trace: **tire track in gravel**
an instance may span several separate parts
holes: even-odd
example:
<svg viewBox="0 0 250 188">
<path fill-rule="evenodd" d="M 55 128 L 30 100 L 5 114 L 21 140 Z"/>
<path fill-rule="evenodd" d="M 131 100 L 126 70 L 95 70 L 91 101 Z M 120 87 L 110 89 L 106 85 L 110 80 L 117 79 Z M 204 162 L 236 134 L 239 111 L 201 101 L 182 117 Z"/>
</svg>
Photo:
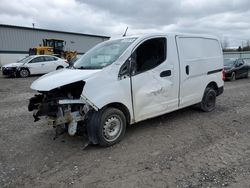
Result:
<svg viewBox="0 0 250 188">
<path fill-rule="evenodd" d="M 9 94 L 5 97 L 6 96 L 1 96 L 0 101 L 0 103 L 8 103 L 17 102 L 24 101 L 28 101 L 29 99 L 30 98 L 34 96 L 34 93 L 28 92 L 24 92 L 26 93 L 7 93 Z"/>
<path fill-rule="evenodd" d="M 23 105 L 23 106 L 16 107 L 14 108 L 10 106 L 0 111 L 0 118 L 2 119 L 6 119 L 14 117 L 19 116 L 26 114 L 28 114 L 28 112 L 27 105 Z"/>
</svg>

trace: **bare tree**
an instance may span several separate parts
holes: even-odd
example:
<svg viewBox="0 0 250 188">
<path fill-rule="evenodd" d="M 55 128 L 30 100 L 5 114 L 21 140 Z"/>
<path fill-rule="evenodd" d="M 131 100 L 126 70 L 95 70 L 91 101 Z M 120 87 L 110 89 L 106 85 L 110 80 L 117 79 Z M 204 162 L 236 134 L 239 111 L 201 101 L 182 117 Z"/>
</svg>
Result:
<svg viewBox="0 0 250 188">
<path fill-rule="evenodd" d="M 224 37 L 222 42 L 222 46 L 223 50 L 226 50 L 229 46 L 229 42 L 227 37 Z"/>
<path fill-rule="evenodd" d="M 247 40 L 246 44 L 247 45 L 243 47 L 243 51 L 250 51 L 250 40 Z"/>
</svg>

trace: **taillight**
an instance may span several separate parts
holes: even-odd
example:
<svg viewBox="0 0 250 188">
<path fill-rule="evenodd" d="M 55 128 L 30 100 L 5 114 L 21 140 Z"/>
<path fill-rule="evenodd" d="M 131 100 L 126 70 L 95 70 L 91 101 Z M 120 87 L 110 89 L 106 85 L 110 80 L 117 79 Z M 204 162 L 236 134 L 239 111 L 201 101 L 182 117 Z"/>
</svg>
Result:
<svg viewBox="0 0 250 188">
<path fill-rule="evenodd" d="M 68 64 L 68 61 L 67 60 L 64 62 Z"/>
<path fill-rule="evenodd" d="M 225 81 L 225 72 L 223 68 L 222 73 L 222 80 Z"/>
</svg>

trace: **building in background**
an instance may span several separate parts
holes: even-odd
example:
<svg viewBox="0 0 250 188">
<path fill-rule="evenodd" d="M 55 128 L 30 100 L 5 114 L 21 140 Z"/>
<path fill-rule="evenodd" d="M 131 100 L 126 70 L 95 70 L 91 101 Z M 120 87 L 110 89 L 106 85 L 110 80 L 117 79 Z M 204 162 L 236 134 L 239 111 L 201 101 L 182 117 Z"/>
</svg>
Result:
<svg viewBox="0 0 250 188">
<path fill-rule="evenodd" d="M 50 38 L 61 39 L 66 41 L 65 50 L 77 51 L 79 55 L 86 53 L 89 49 L 99 43 L 109 39 L 111 37 L 105 36 L 95 35 L 70 32 L 51 30 L 35 28 L 17 26 L 7 25 L 0 24 L 0 66 L 9 63 L 14 62 L 28 55 L 29 48 L 32 48 L 37 46 L 42 45 L 43 39 L 52 39 Z"/>
</svg>

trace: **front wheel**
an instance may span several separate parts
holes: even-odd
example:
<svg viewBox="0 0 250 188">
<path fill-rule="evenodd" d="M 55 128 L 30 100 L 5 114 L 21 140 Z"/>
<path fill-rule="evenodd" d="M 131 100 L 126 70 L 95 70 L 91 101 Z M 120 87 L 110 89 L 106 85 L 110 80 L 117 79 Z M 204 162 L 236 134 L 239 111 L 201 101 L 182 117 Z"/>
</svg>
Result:
<svg viewBox="0 0 250 188">
<path fill-rule="evenodd" d="M 19 72 L 19 76 L 22 78 L 25 78 L 29 76 L 30 74 L 29 70 L 25 69 L 21 69 Z"/>
<path fill-rule="evenodd" d="M 105 147 L 113 145 L 117 143 L 121 140 L 125 133 L 126 127 L 126 120 L 124 115 L 123 112 L 118 109 L 114 108 L 107 108 L 99 111 L 95 111 L 90 114 L 88 118 L 87 129 L 89 139 L 92 143 L 97 144 L 98 144 Z"/>
<path fill-rule="evenodd" d="M 204 95 L 200 104 L 200 107 L 202 111 L 207 112 L 213 111 L 215 109 L 216 99 L 216 90 L 215 92 L 214 88 L 207 87 L 205 90 Z"/>
</svg>

